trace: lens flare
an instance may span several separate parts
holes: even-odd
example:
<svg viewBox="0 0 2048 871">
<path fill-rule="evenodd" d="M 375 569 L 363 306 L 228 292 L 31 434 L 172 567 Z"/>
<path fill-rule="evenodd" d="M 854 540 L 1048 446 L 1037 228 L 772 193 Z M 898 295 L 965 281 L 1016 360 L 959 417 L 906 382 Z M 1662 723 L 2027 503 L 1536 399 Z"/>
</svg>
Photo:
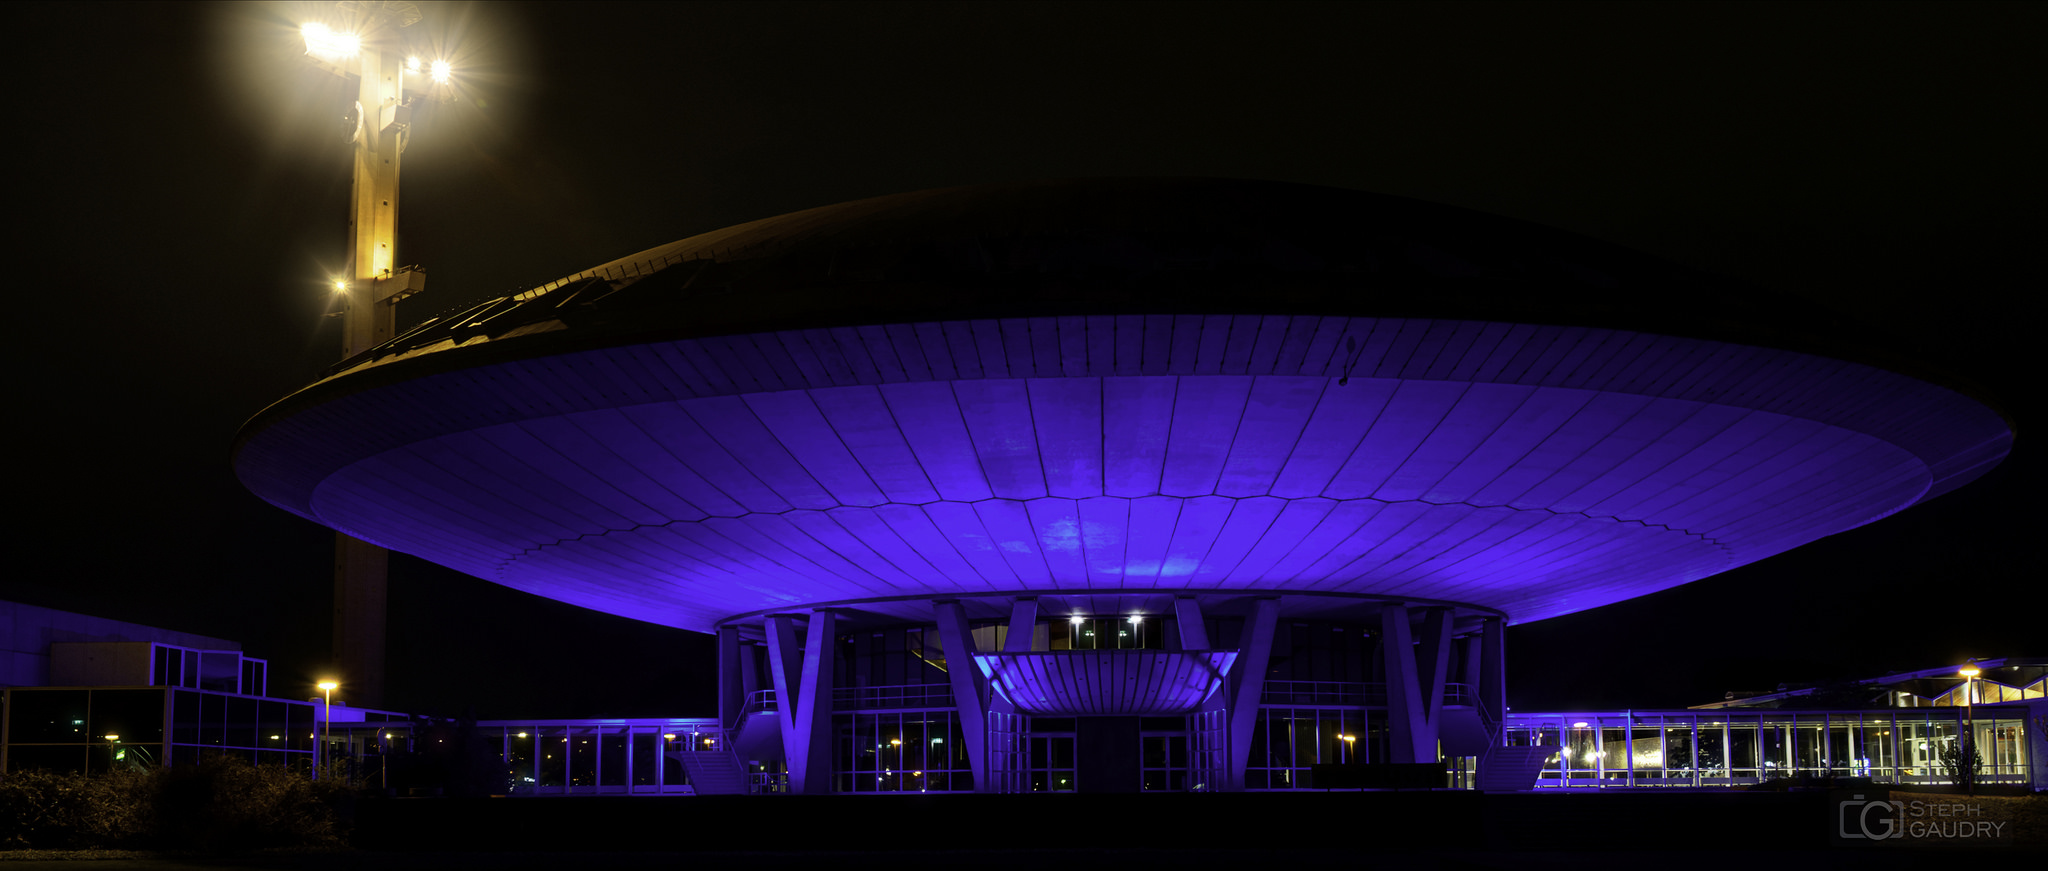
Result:
<svg viewBox="0 0 2048 871">
<path fill-rule="evenodd" d="M 351 32 L 337 32 L 318 22 L 309 22 L 301 26 L 301 33 L 306 43 L 308 54 L 327 59 L 334 59 L 352 57 L 359 53 L 361 45 L 360 36 Z"/>
</svg>

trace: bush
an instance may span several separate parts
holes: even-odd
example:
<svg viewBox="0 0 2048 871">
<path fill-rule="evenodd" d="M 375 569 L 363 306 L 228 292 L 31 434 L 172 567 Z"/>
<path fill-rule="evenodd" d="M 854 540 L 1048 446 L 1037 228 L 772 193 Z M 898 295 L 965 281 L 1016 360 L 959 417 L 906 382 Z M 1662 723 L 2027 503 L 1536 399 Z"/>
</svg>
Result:
<svg viewBox="0 0 2048 871">
<path fill-rule="evenodd" d="M 78 774 L 35 771 L 11 773 L 0 779 L 0 848 L 13 849 L 29 848 L 62 849 L 127 846 L 147 839 L 154 830 L 154 793 L 158 776 L 153 772 L 123 770 L 90 777 Z"/>
<path fill-rule="evenodd" d="M 0 776 L 0 849 L 156 848 L 210 850 L 338 846 L 345 840 L 344 814 L 357 792 L 337 778 L 318 782 L 279 766 L 254 767 L 238 759 L 220 757 L 192 766 L 108 772 L 89 776 L 74 773 L 20 772 Z"/>
</svg>

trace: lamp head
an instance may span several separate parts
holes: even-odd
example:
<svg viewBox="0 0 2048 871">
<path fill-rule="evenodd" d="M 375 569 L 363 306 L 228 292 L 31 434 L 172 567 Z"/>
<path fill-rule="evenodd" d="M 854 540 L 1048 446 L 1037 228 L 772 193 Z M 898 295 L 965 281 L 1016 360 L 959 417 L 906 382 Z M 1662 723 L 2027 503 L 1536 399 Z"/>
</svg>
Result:
<svg viewBox="0 0 2048 871">
<path fill-rule="evenodd" d="M 302 25 L 300 31 L 306 45 L 306 54 L 331 62 L 356 56 L 361 51 L 361 39 L 358 34 L 346 31 L 337 31 L 320 22 L 309 22 Z"/>
<path fill-rule="evenodd" d="M 330 680 L 328 681 L 322 681 L 317 684 L 318 688 L 324 691 L 331 691 L 338 688 L 338 683 Z"/>
</svg>

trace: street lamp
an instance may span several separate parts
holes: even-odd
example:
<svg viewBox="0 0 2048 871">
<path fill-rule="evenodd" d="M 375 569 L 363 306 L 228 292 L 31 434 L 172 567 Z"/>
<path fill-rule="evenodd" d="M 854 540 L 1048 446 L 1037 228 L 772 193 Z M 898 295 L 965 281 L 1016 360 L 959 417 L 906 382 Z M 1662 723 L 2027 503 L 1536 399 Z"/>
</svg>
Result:
<svg viewBox="0 0 2048 871">
<path fill-rule="evenodd" d="M 319 771 L 321 763 L 325 762 L 327 756 L 328 742 L 331 735 L 332 707 L 332 693 L 339 685 L 334 680 L 320 681 L 316 686 L 324 693 L 324 709 L 319 744 L 319 752 L 314 769 L 314 779 L 319 779 Z"/>
<path fill-rule="evenodd" d="M 1965 679 L 1966 720 L 1964 732 L 1962 737 L 1959 775 L 1963 780 L 1966 787 L 1966 795 L 1973 795 L 1976 762 L 1974 744 L 1974 682 L 1981 673 L 1981 669 L 1976 665 L 1975 659 L 1971 657 L 1957 673 Z"/>
</svg>

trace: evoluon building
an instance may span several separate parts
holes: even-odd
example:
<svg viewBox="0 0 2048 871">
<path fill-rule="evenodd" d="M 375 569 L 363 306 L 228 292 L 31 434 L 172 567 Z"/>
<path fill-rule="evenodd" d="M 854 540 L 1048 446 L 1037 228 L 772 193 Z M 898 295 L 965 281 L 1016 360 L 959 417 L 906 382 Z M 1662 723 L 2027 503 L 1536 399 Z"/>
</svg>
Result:
<svg viewBox="0 0 2048 871">
<path fill-rule="evenodd" d="M 2005 457 L 2013 432 L 2001 415 L 1930 368 L 1866 353 L 1792 301 L 1557 231 L 1405 199 L 1290 184 L 1212 180 L 1113 180 L 965 188 L 883 197 L 783 215 L 693 237 L 427 322 L 259 413 L 239 434 L 234 465 L 248 487 L 274 504 L 367 541 L 566 603 L 719 636 L 722 720 L 734 757 L 786 775 L 793 791 L 1261 788 L 1308 762 L 1415 761 L 1478 755 L 1480 769 L 1516 765 L 1502 741 L 1505 624 L 1580 611 L 1709 576 L 1906 509 L 1977 478 Z"/>
</svg>

